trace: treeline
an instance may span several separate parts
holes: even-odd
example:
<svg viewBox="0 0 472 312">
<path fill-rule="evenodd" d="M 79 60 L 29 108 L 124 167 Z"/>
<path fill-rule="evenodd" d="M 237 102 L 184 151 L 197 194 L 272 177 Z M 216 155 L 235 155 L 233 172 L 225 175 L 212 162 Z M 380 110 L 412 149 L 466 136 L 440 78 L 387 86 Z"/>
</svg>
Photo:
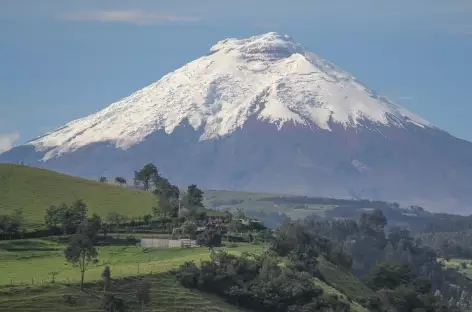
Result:
<svg viewBox="0 0 472 312">
<path fill-rule="evenodd" d="M 299 196 L 276 196 L 274 197 L 268 197 L 260 198 L 259 201 L 268 201 L 272 202 L 276 204 L 284 204 L 307 205 L 327 205 L 344 206 L 348 206 L 354 208 L 373 208 L 377 209 L 390 208 L 399 208 L 399 203 L 390 203 L 383 201 L 361 200 L 342 199 L 330 198 L 317 197 Z"/>
<path fill-rule="evenodd" d="M 438 255 L 446 260 L 450 260 L 450 258 L 455 258 L 472 259 L 472 231 L 468 230 L 469 231 L 451 232 L 445 232 L 423 233 L 416 236 L 420 243 L 424 245 L 428 246 L 437 251 Z"/>
</svg>

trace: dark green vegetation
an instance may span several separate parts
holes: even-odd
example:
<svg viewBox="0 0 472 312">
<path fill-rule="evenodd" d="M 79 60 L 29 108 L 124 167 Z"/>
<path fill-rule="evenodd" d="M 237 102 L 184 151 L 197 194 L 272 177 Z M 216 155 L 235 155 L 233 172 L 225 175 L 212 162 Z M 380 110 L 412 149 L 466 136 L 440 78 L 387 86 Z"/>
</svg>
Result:
<svg viewBox="0 0 472 312">
<path fill-rule="evenodd" d="M 350 220 L 322 221 L 312 219 L 302 222 L 285 221 L 281 227 L 276 229 L 268 250 L 259 255 L 229 256 L 223 253 L 213 255 L 211 261 L 203 261 L 198 265 L 191 261 L 181 266 L 177 273 L 182 285 L 223 296 L 229 301 L 257 311 L 349 311 L 354 309 L 353 302 L 362 305 L 369 311 L 455 311 L 468 310 L 472 304 L 469 291 L 472 287 L 472 282 L 465 276 L 453 270 L 445 269 L 432 250 L 417 244 L 406 229 L 392 228 L 386 236 L 385 229 L 388 221 L 380 209 L 362 214 L 358 222 Z M 345 297 L 337 296 L 323 291 L 314 281 L 319 280 L 341 291 Z M 355 275 L 366 282 L 361 287 Z"/>
</svg>

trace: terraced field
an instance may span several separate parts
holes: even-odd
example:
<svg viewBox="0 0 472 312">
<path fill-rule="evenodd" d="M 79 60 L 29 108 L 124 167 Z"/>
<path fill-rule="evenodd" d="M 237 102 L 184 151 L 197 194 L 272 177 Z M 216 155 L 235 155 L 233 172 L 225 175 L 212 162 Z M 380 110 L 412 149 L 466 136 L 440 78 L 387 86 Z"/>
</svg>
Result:
<svg viewBox="0 0 472 312">
<path fill-rule="evenodd" d="M 157 275 L 127 278 L 115 281 L 109 293 L 124 300 L 129 305 L 129 311 L 140 311 L 140 306 L 136 298 L 136 290 L 143 281 L 151 283 L 151 299 L 149 304 L 145 307 L 145 311 L 164 312 L 174 311 L 179 312 L 236 312 L 241 310 L 228 304 L 221 299 L 195 290 L 190 290 L 181 286 L 171 274 L 161 274 Z M 79 291 L 75 286 L 59 285 L 52 285 L 45 287 L 17 287 L 0 290 L 0 312 L 36 312 L 40 311 L 49 312 L 76 311 L 87 312 L 104 311 L 101 305 L 104 293 L 100 283 L 88 284 L 84 292 Z"/>
</svg>

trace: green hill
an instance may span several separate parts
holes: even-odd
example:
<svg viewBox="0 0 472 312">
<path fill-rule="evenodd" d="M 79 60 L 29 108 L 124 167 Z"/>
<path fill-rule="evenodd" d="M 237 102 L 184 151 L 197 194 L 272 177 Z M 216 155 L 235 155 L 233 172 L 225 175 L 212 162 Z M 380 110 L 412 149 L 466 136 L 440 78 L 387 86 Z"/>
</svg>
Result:
<svg viewBox="0 0 472 312">
<path fill-rule="evenodd" d="M 16 209 L 23 209 L 27 228 L 34 228 L 42 225 L 45 211 L 50 205 L 56 205 L 62 202 L 69 203 L 81 198 L 86 202 L 90 213 L 96 213 L 101 216 L 106 216 L 108 212 L 115 211 L 133 218 L 150 213 L 152 207 L 155 203 L 155 199 L 152 193 L 128 189 L 114 185 L 70 176 L 51 171 L 20 165 L 0 164 L 0 213 L 8 213 Z"/>
<path fill-rule="evenodd" d="M 283 213 L 295 219 L 302 219 L 308 216 L 315 214 L 323 216 L 327 210 L 333 209 L 337 205 L 323 204 L 314 204 L 302 205 L 295 203 L 285 202 L 287 203 L 281 203 L 273 200 L 282 196 L 294 197 L 293 195 L 271 194 L 234 191 L 216 190 L 205 190 L 204 199 L 205 206 L 212 209 L 223 210 L 228 210 L 234 212 L 239 208 L 244 209 L 250 216 L 260 217 L 261 211 L 265 214 L 276 213 Z"/>
</svg>

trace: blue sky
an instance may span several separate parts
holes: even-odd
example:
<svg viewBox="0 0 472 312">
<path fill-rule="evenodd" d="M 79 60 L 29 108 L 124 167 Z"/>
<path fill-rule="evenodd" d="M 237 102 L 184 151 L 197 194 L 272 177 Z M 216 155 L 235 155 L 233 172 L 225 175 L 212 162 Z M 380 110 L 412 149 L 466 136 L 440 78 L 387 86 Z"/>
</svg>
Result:
<svg viewBox="0 0 472 312">
<path fill-rule="evenodd" d="M 142 0 L 138 1 L 116 0 L 0 0 L 0 151 L 52 130 L 73 119 L 85 116 L 157 80 L 163 75 L 206 53 L 214 43 L 227 37 L 241 37 L 275 31 L 289 34 L 310 50 L 350 72 L 365 84 L 456 136 L 472 141 L 472 59 L 472 0 L 404 0 L 390 1 L 368 0 L 244 0 L 232 1 L 210 0 Z"/>
</svg>

